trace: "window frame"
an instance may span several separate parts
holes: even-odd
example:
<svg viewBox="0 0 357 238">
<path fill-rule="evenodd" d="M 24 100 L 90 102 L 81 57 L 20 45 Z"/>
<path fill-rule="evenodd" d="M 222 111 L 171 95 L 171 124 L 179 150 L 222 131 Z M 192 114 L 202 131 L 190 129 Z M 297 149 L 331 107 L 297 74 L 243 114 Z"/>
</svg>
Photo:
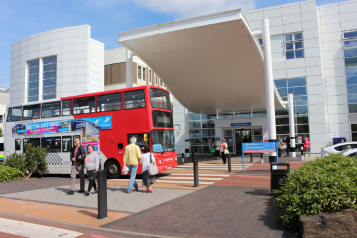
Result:
<svg viewBox="0 0 357 238">
<path fill-rule="evenodd" d="M 145 91 L 144 89 L 139 89 L 141 90 L 136 90 L 123 92 L 122 101 L 122 103 L 123 107 L 122 105 L 123 110 L 128 110 L 139 109 L 146 108 L 147 106 L 147 102 L 146 98 Z M 142 91 L 144 96 L 144 105 L 145 103 L 144 107 L 138 107 L 128 108 L 124 108 L 126 107 L 125 94 L 130 93 L 137 92 L 141 91 Z"/>
<path fill-rule="evenodd" d="M 72 106 L 72 115 L 79 115 L 95 113 L 96 111 L 96 97 L 94 96 L 88 96 L 90 97 L 86 97 L 73 99 Z M 88 100 L 88 107 L 89 112 L 84 112 L 85 109 L 76 109 L 76 114 L 75 111 L 75 101 L 77 101 L 76 103 L 82 102 L 86 100 Z M 94 102 L 94 103 L 93 107 L 90 106 L 90 102 Z M 82 111 L 80 110 L 83 110 L 83 113 L 79 113 Z M 80 111 L 78 114 L 77 111 L 78 110 Z M 78 106 L 79 108 L 79 105 Z"/>
<path fill-rule="evenodd" d="M 97 113 L 102 112 L 114 111 L 118 111 L 123 109 L 123 96 L 122 92 L 116 92 L 118 93 L 114 93 L 102 95 L 98 95 L 96 98 L 96 111 Z M 116 109 L 116 108 L 112 110 L 99 111 L 99 106 L 98 99 L 101 97 L 111 96 L 112 95 L 121 95 L 119 96 L 120 100 L 119 101 L 120 105 L 119 109 Z M 114 102 L 117 103 L 119 102 Z"/>
<path fill-rule="evenodd" d="M 21 139 L 16 139 L 14 140 L 15 146 L 15 151 L 21 151 L 21 143 L 22 145 Z M 19 143 L 20 144 L 17 143 L 18 141 Z M 18 146 L 19 144 L 19 148 Z M 18 148 L 20 149 L 17 149 Z"/>
<path fill-rule="evenodd" d="M 48 118 L 57 117 L 61 117 L 62 113 L 62 101 L 55 101 L 57 102 L 42 103 L 41 106 L 41 118 Z M 50 104 L 54 104 L 57 103 L 59 104 L 59 115 L 55 116 L 53 113 L 53 109 L 52 111 L 52 115 L 54 115 L 50 117 L 44 116 L 43 111 L 43 106 L 46 105 Z"/>
<path fill-rule="evenodd" d="M 45 137 L 41 138 L 41 148 L 45 148 L 47 149 L 47 153 L 61 153 L 62 151 L 62 140 L 61 136 L 55 136 L 53 137 Z M 58 148 L 54 151 L 51 150 L 51 148 L 49 152 L 49 148 L 47 146 L 46 139 L 54 139 L 54 141 L 58 140 L 58 138 L 60 143 L 59 148 Z"/>
<path fill-rule="evenodd" d="M 284 34 L 284 49 L 286 57 L 286 60 L 290 60 L 294 59 L 305 58 L 304 47 L 304 43 L 303 32 L 296 32 L 294 33 Z M 296 57 L 296 52 L 298 51 L 302 51 L 302 57 Z M 296 48 L 296 43 L 297 43 L 300 42 L 302 43 L 302 48 Z M 296 41 L 295 35 L 297 34 L 301 34 L 301 39 L 297 39 Z M 288 58 L 288 53 L 293 53 L 294 58 Z M 292 44 L 293 48 L 291 49 L 287 49 L 287 44 Z M 288 40 L 287 41 L 286 36 L 290 35 L 292 36 L 292 40 Z"/>
<path fill-rule="evenodd" d="M 32 120 L 41 119 L 41 104 L 33 104 L 31 105 L 24 105 L 22 108 L 22 120 Z M 33 109 L 31 109 L 32 115 L 32 117 L 30 118 L 26 117 L 25 119 L 24 111 L 25 113 L 25 108 L 27 107 L 31 108 L 35 108 L 35 106 L 38 107 L 39 111 L 37 112 L 39 113 L 38 118 L 34 118 L 34 114 Z"/>
</svg>

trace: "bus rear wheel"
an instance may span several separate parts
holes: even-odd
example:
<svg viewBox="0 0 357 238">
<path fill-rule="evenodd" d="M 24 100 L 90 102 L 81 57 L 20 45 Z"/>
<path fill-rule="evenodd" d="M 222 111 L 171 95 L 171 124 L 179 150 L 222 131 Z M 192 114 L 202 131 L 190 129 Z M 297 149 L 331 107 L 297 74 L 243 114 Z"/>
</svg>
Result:
<svg viewBox="0 0 357 238">
<path fill-rule="evenodd" d="M 110 179 L 116 179 L 120 177 L 120 166 L 118 162 L 114 160 L 113 160 L 106 162 L 105 168 L 107 172 L 107 177 Z"/>
</svg>

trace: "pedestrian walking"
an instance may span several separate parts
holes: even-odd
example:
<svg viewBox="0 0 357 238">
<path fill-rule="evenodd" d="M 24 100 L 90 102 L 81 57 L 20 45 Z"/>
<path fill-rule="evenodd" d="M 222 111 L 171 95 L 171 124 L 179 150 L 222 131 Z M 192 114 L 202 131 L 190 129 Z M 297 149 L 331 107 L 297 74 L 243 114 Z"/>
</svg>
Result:
<svg viewBox="0 0 357 238">
<path fill-rule="evenodd" d="M 87 173 L 87 178 L 89 182 L 88 186 L 88 190 L 85 193 L 88 197 L 93 186 L 94 189 L 94 193 L 97 193 L 97 188 L 95 180 L 97 176 L 97 174 L 99 167 L 99 158 L 98 154 L 94 151 L 94 148 L 92 144 L 88 144 L 87 149 L 88 153 L 85 159 L 85 166 Z"/>
<path fill-rule="evenodd" d="M 228 146 L 225 139 L 222 139 L 221 150 L 223 164 L 226 164 L 226 159 L 224 151 L 225 153 L 225 149 L 229 148 L 228 147 Z"/>
<path fill-rule="evenodd" d="M 220 150 L 220 145 L 215 139 L 214 142 L 213 147 L 215 150 L 215 159 L 218 160 L 219 160 Z"/>
<path fill-rule="evenodd" d="M 308 153 L 310 157 L 309 146 L 310 148 L 310 140 L 309 142 L 308 137 L 306 137 L 304 142 L 303 151 L 304 149 L 304 154 L 305 156 L 307 152 Z"/>
<path fill-rule="evenodd" d="M 283 141 L 286 146 L 286 148 L 287 156 L 286 154 L 287 157 L 290 156 L 290 138 L 288 137 L 284 137 L 284 140 Z"/>
<path fill-rule="evenodd" d="M 129 170 L 129 174 L 130 178 L 127 190 L 128 193 L 134 193 L 134 191 L 132 191 L 133 185 L 136 191 L 138 191 L 138 186 L 136 180 L 136 175 L 138 167 L 138 162 L 142 157 L 141 151 L 139 147 L 136 144 L 137 139 L 133 136 L 130 140 L 131 144 L 127 145 L 125 148 L 124 158 L 123 163 L 125 167 L 126 164 Z"/>
<path fill-rule="evenodd" d="M 84 166 L 85 152 L 84 148 L 80 145 L 80 141 L 79 137 L 75 137 L 74 141 L 75 141 L 76 146 L 72 148 L 70 155 L 71 161 L 72 161 L 71 172 L 70 188 L 71 189 L 66 192 L 68 195 L 73 195 L 75 190 L 76 180 L 76 176 L 77 172 L 78 172 L 80 179 L 80 188 L 79 193 L 83 193 L 85 192 L 84 187 L 85 187 L 85 183 Z"/>
<path fill-rule="evenodd" d="M 153 154 L 151 153 L 148 145 L 146 145 L 144 150 L 144 154 L 143 154 L 141 159 L 142 169 L 142 184 L 144 187 L 145 185 L 147 189 L 146 193 L 153 193 L 152 188 L 151 190 L 152 185 L 156 182 L 155 180 L 155 176 L 150 175 L 148 169 L 148 164 L 152 162 L 156 163 L 155 162 L 155 159 Z"/>
</svg>

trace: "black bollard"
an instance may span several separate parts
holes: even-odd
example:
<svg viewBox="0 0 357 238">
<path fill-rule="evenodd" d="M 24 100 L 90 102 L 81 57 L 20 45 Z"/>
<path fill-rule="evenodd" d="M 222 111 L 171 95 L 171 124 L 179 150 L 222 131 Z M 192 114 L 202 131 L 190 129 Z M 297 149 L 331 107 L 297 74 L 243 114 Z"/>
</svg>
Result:
<svg viewBox="0 0 357 238">
<path fill-rule="evenodd" d="M 250 156 L 250 161 L 252 164 L 253 160 L 253 153 L 251 153 Z"/>
<path fill-rule="evenodd" d="M 98 219 L 102 219 L 106 217 L 107 217 L 107 171 L 105 170 L 98 170 Z"/>
<path fill-rule="evenodd" d="M 194 187 L 199 187 L 198 172 L 198 160 L 195 160 L 194 157 L 194 151 L 192 151 L 192 159 L 193 163 L 194 175 Z"/>
<path fill-rule="evenodd" d="M 231 172 L 231 154 L 228 154 L 228 172 Z"/>
<path fill-rule="evenodd" d="M 304 150 L 302 145 L 301 148 L 301 160 L 304 161 Z"/>
</svg>

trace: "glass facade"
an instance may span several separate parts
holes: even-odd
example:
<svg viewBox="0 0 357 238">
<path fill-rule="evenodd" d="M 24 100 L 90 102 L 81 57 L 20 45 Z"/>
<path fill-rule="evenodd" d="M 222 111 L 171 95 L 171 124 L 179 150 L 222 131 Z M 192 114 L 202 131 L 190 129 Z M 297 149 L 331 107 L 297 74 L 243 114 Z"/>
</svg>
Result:
<svg viewBox="0 0 357 238">
<path fill-rule="evenodd" d="M 39 99 L 39 59 L 37 59 L 28 62 L 28 99 L 27 97 L 28 102 L 38 101 Z"/>
<path fill-rule="evenodd" d="M 56 98 L 56 85 L 57 79 L 56 81 L 57 73 L 57 56 L 53 56 L 51 57 L 43 58 L 43 85 L 42 98 L 43 100 Z"/>
<path fill-rule="evenodd" d="M 189 111 L 189 135 L 190 151 L 194 150 L 195 153 L 200 153 L 205 154 L 209 153 L 209 140 L 214 141 L 215 137 L 215 120 L 218 119 L 243 118 L 260 117 L 267 117 L 267 111 L 237 111 L 235 112 L 228 112 L 205 114 L 197 114 Z M 297 136 L 309 137 L 308 99 L 307 97 L 306 78 L 293 78 L 289 79 L 284 79 L 274 80 L 277 88 L 283 100 L 287 100 L 288 93 L 292 92 L 294 93 L 295 125 L 295 132 Z M 290 131 L 289 128 L 289 116 L 288 109 L 276 110 L 276 121 L 277 139 L 289 136 Z M 262 128 L 252 128 L 253 141 L 257 142 L 262 141 Z M 234 130 L 240 128 L 234 128 L 227 130 L 223 130 L 224 136 L 228 138 L 227 131 L 233 133 Z"/>
<path fill-rule="evenodd" d="M 346 77 L 347 87 L 349 112 L 352 113 L 357 113 L 357 31 L 353 31 L 351 32 L 347 32 L 343 33 L 344 39 L 344 53 L 345 59 Z"/>
<path fill-rule="evenodd" d="M 309 137 L 308 110 L 308 104 L 306 84 L 306 78 L 292 78 L 288 79 L 282 79 L 274 80 L 276 87 L 284 101 L 287 101 L 288 92 L 289 93 L 293 92 L 294 96 L 294 102 L 295 124 L 295 132 L 297 136 Z M 289 122 L 289 116 L 288 109 L 284 110 L 276 110 L 276 132 L 278 138 L 282 138 L 290 135 Z"/>
</svg>

